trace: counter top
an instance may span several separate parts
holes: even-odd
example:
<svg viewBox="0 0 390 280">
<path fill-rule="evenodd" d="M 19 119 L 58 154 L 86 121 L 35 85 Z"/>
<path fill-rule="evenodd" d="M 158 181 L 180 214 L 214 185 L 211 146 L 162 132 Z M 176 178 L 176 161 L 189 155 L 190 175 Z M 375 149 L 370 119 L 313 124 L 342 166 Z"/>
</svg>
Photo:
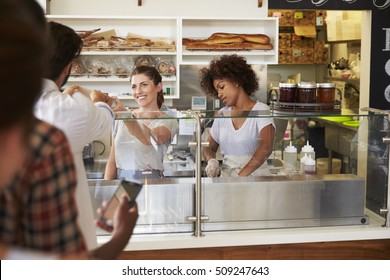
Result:
<svg viewBox="0 0 390 280">
<path fill-rule="evenodd" d="M 164 173 L 165 177 L 195 177 L 195 164 L 191 157 L 188 156 L 183 159 L 176 158 L 172 160 L 170 160 L 166 157 L 164 161 Z M 95 179 L 103 179 L 105 170 L 105 167 L 107 163 L 107 159 L 95 159 L 93 164 L 86 164 L 85 167 L 88 180 Z"/>
<path fill-rule="evenodd" d="M 136 235 L 132 236 L 131 240 L 126 247 L 125 251 L 153 250 L 170 249 L 201 248 L 215 247 L 234 246 L 264 245 L 277 244 L 307 243 L 312 242 L 350 241 L 359 240 L 390 239 L 390 229 L 381 226 L 378 220 L 368 225 L 348 226 L 326 227 L 297 228 L 281 229 L 270 229 L 258 230 L 238 231 L 206 232 L 203 237 L 195 237 L 188 233 L 184 234 L 162 234 Z M 109 240 L 111 236 L 98 236 L 98 244 L 104 244 Z"/>
</svg>

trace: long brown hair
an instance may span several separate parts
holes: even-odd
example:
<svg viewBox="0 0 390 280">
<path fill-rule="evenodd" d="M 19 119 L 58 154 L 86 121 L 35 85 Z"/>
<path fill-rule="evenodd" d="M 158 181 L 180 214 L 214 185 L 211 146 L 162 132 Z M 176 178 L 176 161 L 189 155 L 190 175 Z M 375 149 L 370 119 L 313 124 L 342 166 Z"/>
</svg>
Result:
<svg viewBox="0 0 390 280">
<path fill-rule="evenodd" d="M 142 66 L 144 65 L 136 67 L 131 74 L 130 79 L 131 81 L 132 76 L 142 74 L 146 76 L 151 80 L 152 80 L 154 85 L 157 87 L 158 83 L 162 83 L 162 78 L 160 74 L 156 68 L 155 67 L 147 66 Z M 164 102 L 164 95 L 163 90 L 162 90 L 158 92 L 157 97 L 157 102 L 158 108 L 162 108 L 161 107 Z"/>
</svg>

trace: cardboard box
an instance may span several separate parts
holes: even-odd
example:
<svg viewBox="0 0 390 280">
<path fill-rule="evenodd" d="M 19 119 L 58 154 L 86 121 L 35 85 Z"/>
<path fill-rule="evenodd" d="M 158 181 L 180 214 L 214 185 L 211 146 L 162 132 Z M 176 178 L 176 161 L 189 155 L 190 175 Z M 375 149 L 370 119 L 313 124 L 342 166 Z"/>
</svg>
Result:
<svg viewBox="0 0 390 280">
<path fill-rule="evenodd" d="M 299 36 L 293 33 L 291 39 L 291 47 L 294 48 L 314 48 L 315 39 L 301 36 Z"/>
<path fill-rule="evenodd" d="M 279 26 L 282 27 L 292 27 L 294 23 L 294 19 L 293 17 L 294 13 L 293 10 L 274 10 L 270 9 L 272 10 L 268 10 L 268 17 L 278 17 L 279 19 Z"/>
<path fill-rule="evenodd" d="M 316 26 L 322 26 L 326 25 L 326 23 L 327 11 L 325 10 L 316 10 Z"/>
<path fill-rule="evenodd" d="M 314 62 L 314 48 L 292 48 L 292 63 L 295 64 L 313 64 Z"/>
<path fill-rule="evenodd" d="M 279 49 L 282 49 L 291 48 L 291 45 L 292 33 L 279 33 Z"/>
<path fill-rule="evenodd" d="M 292 62 L 292 51 L 289 47 L 289 49 L 279 49 L 278 62 L 280 64 L 291 64 Z"/>
<path fill-rule="evenodd" d="M 316 26 L 316 11 L 294 11 L 294 26 Z"/>
<path fill-rule="evenodd" d="M 314 58 L 314 63 L 319 64 L 329 64 L 329 50 L 328 48 L 323 41 L 316 41 L 315 44 L 314 51 L 315 49 Z"/>
</svg>

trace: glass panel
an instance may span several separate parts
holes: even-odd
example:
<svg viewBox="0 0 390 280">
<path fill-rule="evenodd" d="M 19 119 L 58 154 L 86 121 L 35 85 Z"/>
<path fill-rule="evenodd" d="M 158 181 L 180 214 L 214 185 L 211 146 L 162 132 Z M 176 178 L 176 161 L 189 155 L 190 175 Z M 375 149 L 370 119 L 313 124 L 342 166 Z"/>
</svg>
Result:
<svg viewBox="0 0 390 280">
<path fill-rule="evenodd" d="M 133 116 L 129 112 L 117 114 L 117 122 L 137 122 L 139 126 L 154 122 L 173 121 L 177 123 L 176 139 L 170 143 L 162 159 L 164 178 L 138 178 L 145 186 L 137 201 L 139 207 L 140 217 L 134 233 L 139 234 L 166 233 L 196 233 L 197 224 L 193 222 L 198 208 L 203 220 L 201 227 L 201 232 L 277 228 L 358 225 L 382 226 L 385 220 L 380 210 L 387 207 L 388 171 L 388 146 L 382 140 L 389 135 L 388 115 L 383 113 L 330 115 L 320 114 L 278 114 L 268 111 L 223 113 L 214 111 L 182 112 L 171 110 L 151 117 L 143 115 Z M 98 187 L 102 180 L 90 180 L 90 189 L 96 208 L 103 198 Z M 210 149 L 215 151 L 214 178 L 208 176 Z M 121 152 L 132 151 L 135 156 L 140 150 L 132 139 Z M 301 160 L 310 155 L 314 161 L 314 166 L 301 165 Z M 237 176 L 248 163 L 252 171 L 246 176 Z M 241 132 L 247 130 L 245 136 L 234 142 L 230 136 Z M 200 154 L 200 184 L 196 178 L 197 158 Z M 257 173 L 256 167 L 261 164 L 261 154 L 266 155 L 262 172 Z M 201 199 L 197 200 L 196 186 L 198 182 L 201 187 Z M 263 127 L 273 128 L 269 134 L 259 134 Z M 251 160 L 253 151 L 260 155 L 260 160 Z M 259 146 L 260 141 L 268 141 L 271 146 Z M 142 152 L 140 158 L 129 158 L 138 161 L 147 154 Z M 210 142 L 210 135 L 215 136 L 215 143 Z M 143 133 L 145 139 L 151 134 Z M 117 145 L 125 145 L 125 140 Z M 219 130 L 216 124 L 224 128 Z M 229 144 L 235 147 L 229 150 Z"/>
<path fill-rule="evenodd" d="M 114 168 L 105 170 L 107 175 L 110 169 L 115 172 L 111 179 L 136 180 L 143 183 L 144 187 L 137 199 L 139 215 L 135 234 L 156 233 L 193 232 L 193 223 L 186 218 L 194 215 L 194 205 L 195 165 L 193 152 L 190 143 L 194 141 L 195 129 L 195 121 L 191 114 L 170 109 L 165 109 L 164 111 L 141 113 L 137 113 L 133 111 L 117 112 L 113 131 L 115 163 Z M 115 187 L 107 185 L 108 180 L 89 180 L 90 190 L 95 210 L 101 206 L 102 201 L 107 200 Z M 97 228 L 98 235 L 107 235 L 108 233 Z M 167 131 L 170 135 L 166 136 Z"/>
<path fill-rule="evenodd" d="M 202 161 L 202 193 L 203 199 L 202 214 L 210 219 L 202 225 L 204 231 L 321 226 L 384 224 L 384 220 L 379 211 L 387 206 L 388 156 L 388 145 L 384 144 L 382 138 L 388 135 L 388 115 L 378 114 L 355 114 L 333 115 L 307 113 L 290 115 L 265 112 L 236 112 L 232 116 L 229 111 L 221 113 L 204 112 L 202 141 L 213 143 L 210 147 L 204 147 L 202 154 L 212 153 L 218 163 L 207 163 L 204 157 Z M 266 171 L 257 176 L 254 171 L 250 176 L 239 177 L 241 170 L 248 169 L 248 165 L 256 163 L 250 154 L 246 154 L 252 144 L 247 138 L 257 141 L 256 154 L 269 153 L 266 163 Z M 263 123 L 272 118 L 275 129 L 272 140 L 272 151 L 268 152 L 261 145 L 261 141 L 270 138 L 259 134 Z M 244 131 L 245 125 L 251 123 L 252 131 L 247 131 L 238 144 L 231 140 Z M 315 160 L 313 166 L 301 163 L 307 154 Z M 244 115 L 246 119 L 242 122 L 236 121 Z M 210 176 L 217 174 L 214 178 L 206 177 L 208 172 Z M 262 162 L 259 156 L 257 162 Z"/>
</svg>

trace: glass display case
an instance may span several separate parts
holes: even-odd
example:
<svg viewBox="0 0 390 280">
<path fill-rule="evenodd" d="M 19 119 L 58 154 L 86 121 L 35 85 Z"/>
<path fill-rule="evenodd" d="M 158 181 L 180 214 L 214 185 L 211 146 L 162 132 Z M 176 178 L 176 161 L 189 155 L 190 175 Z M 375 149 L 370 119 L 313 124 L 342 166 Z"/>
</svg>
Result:
<svg viewBox="0 0 390 280">
<path fill-rule="evenodd" d="M 134 233 L 141 236 L 151 234 L 182 234 L 199 237 L 215 232 L 226 232 L 273 229 L 353 226 L 360 230 L 376 228 L 381 229 L 389 227 L 388 204 L 388 168 L 389 116 L 387 112 L 366 108 L 358 114 L 323 115 L 317 114 L 288 114 L 275 112 L 241 112 L 237 115 L 221 114 L 215 111 L 166 111 L 158 117 L 158 121 L 177 120 L 178 131 L 162 158 L 165 177 L 159 179 L 141 178 L 144 188 L 137 199 L 139 218 Z M 268 119 L 274 123 L 275 133 L 272 137 L 272 152 L 265 163 L 267 171 L 260 176 L 248 176 L 244 177 L 230 176 L 208 177 L 205 170 L 207 164 L 203 156 L 204 151 L 208 146 L 208 135 L 213 124 L 218 118 L 232 121 L 243 118 L 246 123 L 249 119 L 260 120 Z M 110 196 L 110 192 L 105 190 L 100 179 L 89 180 L 91 196 L 96 209 Z M 307 174 L 301 167 L 300 162 L 305 145 L 313 146 L 315 152 L 316 168 L 315 174 Z M 284 150 L 289 144 L 297 148 L 296 168 L 284 168 Z M 146 123 L 155 120 L 144 116 L 135 118 L 130 111 L 117 114 L 116 121 Z M 243 166 L 229 166 L 219 149 L 216 154 L 220 171 L 230 167 L 230 171 Z M 98 230 L 98 236 L 109 235 Z"/>
</svg>

